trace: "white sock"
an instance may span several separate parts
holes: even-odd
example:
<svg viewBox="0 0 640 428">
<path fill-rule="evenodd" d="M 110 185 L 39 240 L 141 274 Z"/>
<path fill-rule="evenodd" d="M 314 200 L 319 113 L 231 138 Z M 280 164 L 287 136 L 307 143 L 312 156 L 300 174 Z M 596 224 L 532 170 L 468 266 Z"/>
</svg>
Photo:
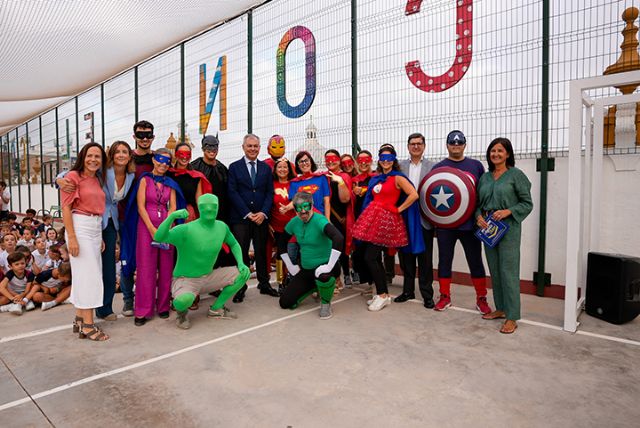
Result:
<svg viewBox="0 0 640 428">
<path fill-rule="evenodd" d="M 53 301 L 47 302 L 43 302 L 42 305 L 42 310 L 45 311 L 58 305 L 58 302 L 54 300 Z"/>
</svg>

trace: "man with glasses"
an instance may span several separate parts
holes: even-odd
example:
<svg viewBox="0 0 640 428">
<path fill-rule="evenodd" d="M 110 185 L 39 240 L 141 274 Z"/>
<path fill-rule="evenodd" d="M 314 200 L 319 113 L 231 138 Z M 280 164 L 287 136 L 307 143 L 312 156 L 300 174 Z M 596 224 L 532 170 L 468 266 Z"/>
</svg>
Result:
<svg viewBox="0 0 640 428">
<path fill-rule="evenodd" d="M 248 134 L 244 137 L 242 147 L 245 155 L 237 161 L 230 164 L 228 177 L 229 217 L 232 231 L 240 245 L 242 249 L 245 264 L 249 266 L 249 248 L 252 241 L 255 257 L 256 271 L 260 293 L 274 297 L 279 295 L 277 291 L 271 287 L 269 270 L 267 265 L 266 246 L 268 235 L 268 216 L 271 210 L 274 192 L 272 171 L 266 163 L 257 159 L 260 151 L 260 138 L 253 134 Z M 233 298 L 234 303 L 239 303 L 243 301 L 247 287 L 246 283 Z"/>
<path fill-rule="evenodd" d="M 433 245 L 434 231 L 433 226 L 421 217 L 421 224 L 425 247 L 425 252 L 417 254 L 399 252 L 400 264 L 404 274 L 403 291 L 393 302 L 401 303 L 411 299 L 415 299 L 415 293 L 416 263 L 419 271 L 419 288 L 426 308 L 430 309 L 434 307 L 433 294 Z M 411 158 L 399 162 L 400 169 L 409 179 L 413 185 L 417 189 L 425 176 L 432 170 L 434 163 L 424 158 L 424 154 L 426 146 L 424 137 L 420 132 L 409 135 L 407 146 Z"/>
<path fill-rule="evenodd" d="M 203 137 L 201 145 L 203 153 L 203 156 L 191 162 L 191 167 L 195 170 L 203 173 L 212 185 L 212 193 L 218 197 L 218 219 L 228 224 L 229 223 L 228 200 L 227 190 L 228 184 L 228 168 L 221 162 L 217 158 L 219 147 L 219 139 L 215 136 L 209 135 Z"/>
<path fill-rule="evenodd" d="M 307 297 L 316 290 L 321 300 L 320 319 L 328 319 L 332 317 L 331 302 L 333 295 L 336 279 L 340 274 L 340 264 L 338 263 L 344 243 L 343 234 L 322 215 L 313 211 L 313 198 L 311 194 L 304 192 L 297 192 L 292 200 L 297 216 L 290 220 L 285 227 L 285 239 L 279 241 L 279 252 L 292 277 L 279 302 L 282 309 L 294 309 Z M 293 264 L 287 252 L 286 242 L 290 240 L 294 235 L 300 248 L 300 265 Z"/>
<path fill-rule="evenodd" d="M 452 265 L 456 241 L 459 240 L 463 247 L 477 297 L 476 308 L 481 314 L 486 314 L 492 311 L 487 302 L 487 292 L 485 271 L 481 255 L 481 241 L 474 236 L 475 220 L 472 215 L 465 223 L 453 229 L 437 228 L 437 240 L 439 252 L 438 271 L 440 290 L 440 298 L 434 309 L 438 311 L 445 311 L 451 304 L 451 289 Z M 481 161 L 464 157 L 464 151 L 466 147 L 466 137 L 461 131 L 455 130 L 448 134 L 446 142 L 449 156 L 435 165 L 434 169 L 440 167 L 447 167 L 456 168 L 473 175 L 476 186 L 481 176 L 485 171 Z"/>
</svg>

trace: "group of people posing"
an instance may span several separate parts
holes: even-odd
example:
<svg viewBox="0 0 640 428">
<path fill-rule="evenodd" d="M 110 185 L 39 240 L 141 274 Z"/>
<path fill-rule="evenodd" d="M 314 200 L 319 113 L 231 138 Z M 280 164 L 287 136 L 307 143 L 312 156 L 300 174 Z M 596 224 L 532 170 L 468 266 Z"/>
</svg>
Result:
<svg viewBox="0 0 640 428">
<path fill-rule="evenodd" d="M 202 138 L 203 157 L 192 161 L 191 145 L 179 142 L 174 153 L 165 148 L 151 150 L 155 131 L 151 123 L 142 120 L 134 125 L 135 150 L 122 140 L 114 142 L 106 153 L 98 143 L 84 145 L 73 167 L 55 180 L 61 191 L 63 217 L 73 280 L 69 299 L 77 309 L 72 329 L 82 338 L 101 341 L 109 337 L 94 321 L 94 316 L 108 320 L 116 320 L 112 307 L 116 280 L 116 242 L 120 242 L 121 280 L 125 316 L 132 316 L 139 327 L 155 316 L 169 318 L 171 307 L 177 311 L 176 326 L 187 329 L 192 325 L 187 312 L 198 307 L 200 296 L 208 292 L 216 296 L 207 316 L 223 320 L 237 317 L 225 304 L 230 300 L 239 304 L 245 297 L 252 255 L 260 294 L 279 298 L 280 307 L 292 309 L 313 292 L 321 300 L 320 319 L 331 319 L 333 294 L 355 282 L 375 284 L 367 310 L 379 311 L 391 303 L 388 285 L 389 262 L 397 252 L 404 277 L 403 292 L 393 300 L 399 303 L 415 298 L 415 276 L 426 308 L 444 311 L 451 305 L 451 270 L 456 241 L 462 243 L 477 296 L 476 307 L 485 319 L 505 319 L 500 332 L 513 333 L 520 317 L 519 272 L 520 224 L 532 209 L 529 179 L 516 167 L 512 145 L 505 137 L 493 140 L 487 150 L 488 173 L 480 162 L 463 156 L 467 141 L 461 131 L 452 131 L 445 141 L 450 156 L 437 164 L 424 159 L 425 137 L 418 133 L 408 136 L 409 159 L 399 161 L 393 144 L 379 146 L 375 171 L 372 152 L 363 150 L 354 157 L 329 149 L 324 156 L 325 171 L 320 171 L 310 152 L 299 151 L 293 160 L 285 159 L 284 139 L 276 135 L 269 140 L 267 160 L 258 160 L 261 144 L 259 137 L 247 133 L 242 144 L 244 156 L 227 167 L 217 160 L 219 142 L 216 136 Z M 420 213 L 417 189 L 426 174 L 442 165 L 460 169 L 474 176 L 478 197 L 475 214 L 454 229 L 434 228 Z M 496 247 L 486 249 L 496 309 L 489 308 L 480 241 L 473 234 L 478 227 L 484 228 L 489 217 L 509 224 L 509 231 Z M 435 236 L 438 247 L 439 300 L 434 302 L 432 258 Z M 271 259 L 275 258 L 277 289 L 270 285 Z"/>
</svg>

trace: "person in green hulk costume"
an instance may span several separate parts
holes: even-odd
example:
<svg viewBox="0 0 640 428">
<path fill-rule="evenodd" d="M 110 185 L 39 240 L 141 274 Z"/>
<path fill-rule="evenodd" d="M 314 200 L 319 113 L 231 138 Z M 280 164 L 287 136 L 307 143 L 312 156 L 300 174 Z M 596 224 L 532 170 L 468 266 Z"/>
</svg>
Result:
<svg viewBox="0 0 640 428">
<path fill-rule="evenodd" d="M 311 194 L 304 192 L 298 192 L 292 200 L 297 216 L 290 220 L 284 228 L 285 239 L 280 240 L 278 251 L 289 272 L 293 276 L 280 298 L 280 306 L 284 309 L 294 309 L 310 294 L 317 291 L 321 299 L 320 319 L 328 319 L 332 317 L 331 302 L 335 286 L 335 282 L 340 273 L 340 265 L 336 263 L 339 259 L 343 246 L 344 238 L 337 228 L 329 222 L 325 216 L 313 211 L 313 198 Z M 286 251 L 286 244 L 292 236 L 296 237 L 300 250 L 300 266 L 293 264 Z"/>
<path fill-rule="evenodd" d="M 223 305 L 244 285 L 250 275 L 250 270 L 243 262 L 240 246 L 225 223 L 216 219 L 219 205 L 217 196 L 210 194 L 203 194 L 198 200 L 200 219 L 171 228 L 172 223 L 178 219 L 187 219 L 188 211 L 184 209 L 173 212 L 159 226 L 154 236 L 155 241 L 174 245 L 178 253 L 176 265 L 173 272 L 172 291 L 173 305 L 177 312 L 176 324 L 179 328 L 187 329 L 191 326 L 187 316 L 188 310 L 199 294 L 223 289 L 219 296 L 208 312 L 209 317 L 220 319 L 238 318 L 235 314 Z M 237 268 L 232 266 L 212 269 L 223 245 L 227 243 L 237 263 Z"/>
</svg>

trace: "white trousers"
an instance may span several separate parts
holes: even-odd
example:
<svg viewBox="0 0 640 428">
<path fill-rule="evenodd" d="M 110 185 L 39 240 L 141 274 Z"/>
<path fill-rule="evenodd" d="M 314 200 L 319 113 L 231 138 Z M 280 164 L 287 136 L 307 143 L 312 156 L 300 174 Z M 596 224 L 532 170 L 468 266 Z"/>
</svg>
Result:
<svg viewBox="0 0 640 428">
<path fill-rule="evenodd" d="M 78 309 L 91 309 L 103 306 L 103 289 L 101 252 L 102 238 L 102 216 L 89 216 L 78 214 L 72 214 L 74 228 L 79 248 L 78 257 L 70 256 L 70 261 L 72 273 L 72 285 L 70 299 L 71 303 Z"/>
</svg>

